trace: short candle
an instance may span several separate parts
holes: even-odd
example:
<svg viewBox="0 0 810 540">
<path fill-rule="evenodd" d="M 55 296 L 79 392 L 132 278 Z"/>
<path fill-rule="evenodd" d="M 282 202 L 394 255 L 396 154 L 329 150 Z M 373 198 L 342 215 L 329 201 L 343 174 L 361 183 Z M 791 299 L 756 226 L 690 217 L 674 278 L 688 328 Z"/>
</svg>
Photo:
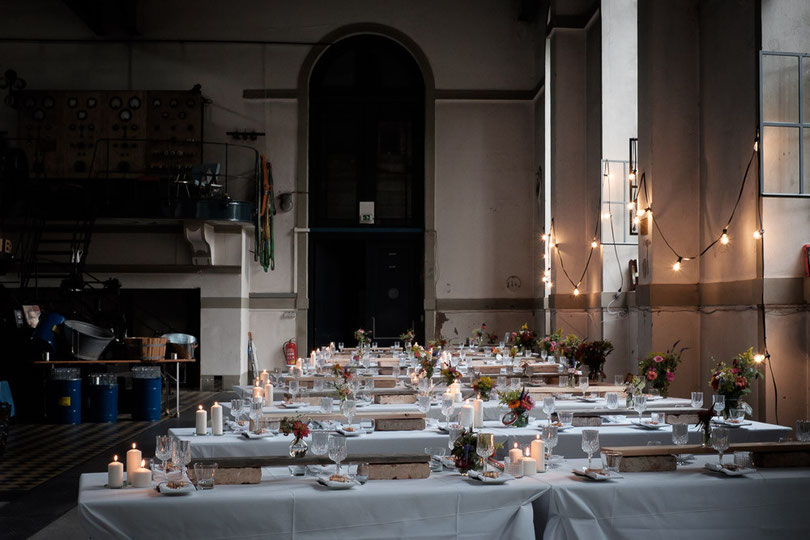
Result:
<svg viewBox="0 0 810 540">
<path fill-rule="evenodd" d="M 113 461 L 108 464 L 108 477 L 107 488 L 119 488 L 123 487 L 124 469 L 123 463 L 118 461 L 118 456 L 115 454 Z"/>
</svg>

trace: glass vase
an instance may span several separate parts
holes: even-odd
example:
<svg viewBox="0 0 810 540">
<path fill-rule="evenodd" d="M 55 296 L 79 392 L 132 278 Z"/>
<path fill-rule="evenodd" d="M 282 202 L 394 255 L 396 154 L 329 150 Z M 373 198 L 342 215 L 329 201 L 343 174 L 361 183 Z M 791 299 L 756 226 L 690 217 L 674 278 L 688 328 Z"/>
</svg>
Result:
<svg viewBox="0 0 810 540">
<path fill-rule="evenodd" d="M 308 445 L 303 439 L 299 438 L 295 438 L 290 444 L 289 449 L 289 453 L 290 457 L 294 458 L 298 458 L 303 457 L 307 454 L 308 449 Z"/>
</svg>

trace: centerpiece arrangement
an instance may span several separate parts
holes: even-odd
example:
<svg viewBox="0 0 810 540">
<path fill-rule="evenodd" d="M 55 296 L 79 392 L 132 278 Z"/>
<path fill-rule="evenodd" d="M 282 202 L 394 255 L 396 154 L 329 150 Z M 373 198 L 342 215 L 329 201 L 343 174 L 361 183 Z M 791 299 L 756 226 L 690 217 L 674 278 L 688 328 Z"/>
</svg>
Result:
<svg viewBox="0 0 810 540">
<path fill-rule="evenodd" d="M 470 470 L 483 470 L 483 465 L 482 460 L 479 456 L 477 450 L 478 436 L 474 431 L 472 427 L 467 430 L 463 431 L 455 441 L 451 450 L 451 455 L 457 470 L 463 475 L 467 475 Z M 493 452 L 503 447 L 503 442 L 494 443 Z"/>
<path fill-rule="evenodd" d="M 524 387 L 520 389 L 511 389 L 498 393 L 500 399 L 500 403 L 508 406 L 510 410 L 501 418 L 504 425 L 516 427 L 524 427 L 528 425 L 529 417 L 528 412 L 533 409 L 535 404 L 534 400 Z"/>
<path fill-rule="evenodd" d="M 534 346 L 536 337 L 533 331 L 530 330 L 525 322 L 517 332 L 511 332 L 511 339 L 514 345 L 521 351 L 532 350 Z"/>
<path fill-rule="evenodd" d="M 675 349 L 680 341 L 676 341 L 671 348 L 664 353 L 651 352 L 643 359 L 639 363 L 639 372 L 642 377 L 649 381 L 653 388 L 657 389 L 662 397 L 667 397 L 670 383 L 674 381 L 677 367 L 681 361 L 682 353 L 688 348 L 684 347 L 677 351 Z"/>
<path fill-rule="evenodd" d="M 579 344 L 574 353 L 574 357 L 576 361 L 587 366 L 589 369 L 588 379 L 592 381 L 599 381 L 605 379 L 604 366 L 607 356 L 613 351 L 614 347 L 610 341 L 602 340 L 596 341 L 586 341 Z"/>
<path fill-rule="evenodd" d="M 634 396 L 641 396 L 646 385 L 646 380 L 638 376 L 627 376 L 625 383 L 626 403 L 627 409 L 632 406 Z"/>
<path fill-rule="evenodd" d="M 448 343 L 447 339 L 440 337 L 436 339 L 428 341 L 428 348 L 435 351 L 446 348 Z"/>
<path fill-rule="evenodd" d="M 579 345 L 584 341 L 574 334 L 570 333 L 558 341 L 558 351 L 560 355 L 573 360 Z"/>
<path fill-rule="evenodd" d="M 484 339 L 486 338 L 487 334 L 487 328 L 486 323 L 482 323 L 480 327 L 473 330 L 473 339 L 477 347 L 482 347 L 484 343 Z"/>
<path fill-rule="evenodd" d="M 334 376 L 333 384 L 339 396 L 341 403 L 348 399 L 354 399 L 354 394 L 350 382 L 353 377 L 353 369 L 349 366 L 341 366 L 338 362 L 332 366 L 332 372 Z"/>
<path fill-rule="evenodd" d="M 542 355 L 544 352 L 546 356 L 554 356 L 557 350 L 558 344 L 559 336 L 555 334 L 551 334 L 553 335 L 547 336 L 538 342 L 538 345 Z"/>
<path fill-rule="evenodd" d="M 473 390 L 478 394 L 479 398 L 485 401 L 489 400 L 491 396 L 491 392 L 494 385 L 493 379 L 487 376 L 482 376 L 474 381 L 471 386 Z"/>
<path fill-rule="evenodd" d="M 361 328 L 354 332 L 354 337 L 358 343 L 358 347 L 361 348 L 368 343 L 371 337 L 371 333 Z"/>
<path fill-rule="evenodd" d="M 444 363 L 440 373 L 441 376 L 446 385 L 449 387 L 457 381 L 462 378 L 462 374 L 455 367 L 450 364 Z"/>
<path fill-rule="evenodd" d="M 420 367 L 419 373 L 429 380 L 433 377 L 434 371 L 438 360 L 431 354 L 426 351 L 425 348 L 417 344 L 412 347 L 412 352 Z"/>
<path fill-rule="evenodd" d="M 290 457 L 297 458 L 304 457 L 308 450 L 308 446 L 303 439 L 310 434 L 310 430 L 308 426 L 308 422 L 304 420 L 299 416 L 293 418 L 285 417 L 280 420 L 280 430 L 285 436 L 291 434 L 295 437 L 289 446 L 289 453 Z"/>
<path fill-rule="evenodd" d="M 755 360 L 753 349 L 749 348 L 748 350 L 735 356 L 730 366 L 721 361 L 711 374 L 710 385 L 717 393 L 725 396 L 725 406 L 724 415 L 728 416 L 729 411 L 733 408 L 737 408 L 741 399 L 751 391 L 751 386 L 756 379 L 763 377 Z"/>
<path fill-rule="evenodd" d="M 401 341 L 405 344 L 406 348 L 410 346 L 415 338 L 415 334 L 413 329 L 408 329 L 407 331 L 399 336 Z"/>
</svg>

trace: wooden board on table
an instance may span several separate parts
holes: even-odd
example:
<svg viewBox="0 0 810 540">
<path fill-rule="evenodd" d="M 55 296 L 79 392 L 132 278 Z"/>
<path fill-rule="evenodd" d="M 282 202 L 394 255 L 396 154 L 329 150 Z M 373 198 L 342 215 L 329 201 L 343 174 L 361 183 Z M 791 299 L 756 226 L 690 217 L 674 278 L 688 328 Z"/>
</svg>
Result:
<svg viewBox="0 0 810 540">
<path fill-rule="evenodd" d="M 228 457 L 208 458 L 194 458 L 189 468 L 193 468 L 193 463 L 209 463 L 216 462 L 219 468 L 239 468 L 268 467 L 294 465 L 308 465 L 329 464 L 333 462 L 326 456 L 319 456 L 309 453 L 303 457 L 293 458 L 286 455 L 280 456 Z M 361 462 L 372 464 L 428 463 L 431 457 L 425 454 L 399 455 L 359 454 L 350 453 L 344 461 Z"/>
<path fill-rule="evenodd" d="M 345 416 L 340 413 L 325 413 L 317 411 L 301 413 L 295 409 L 291 409 L 282 411 L 263 412 L 262 419 L 270 421 L 301 414 L 314 420 L 332 420 L 341 421 L 345 420 Z M 390 411 L 364 411 L 363 408 L 359 408 L 354 416 L 356 419 L 420 419 L 424 420 L 427 414 L 417 411 L 406 411 L 402 412 Z"/>
<path fill-rule="evenodd" d="M 718 452 L 712 448 L 699 445 L 656 445 L 654 446 L 618 446 L 602 447 L 602 451 L 613 451 L 618 452 L 625 456 L 648 456 L 672 454 L 712 454 Z M 801 452 L 810 452 L 810 443 L 793 441 L 785 442 L 755 442 L 730 444 L 727 453 L 732 453 L 736 451 L 749 451 L 756 453 Z"/>
</svg>

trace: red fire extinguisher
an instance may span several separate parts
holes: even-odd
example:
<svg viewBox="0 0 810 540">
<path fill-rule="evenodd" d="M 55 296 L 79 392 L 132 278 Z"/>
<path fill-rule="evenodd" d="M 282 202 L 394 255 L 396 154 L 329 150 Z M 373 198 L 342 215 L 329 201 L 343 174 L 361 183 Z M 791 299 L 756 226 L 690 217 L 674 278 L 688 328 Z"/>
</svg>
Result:
<svg viewBox="0 0 810 540">
<path fill-rule="evenodd" d="M 284 343 L 283 348 L 284 353 L 287 365 L 295 365 L 297 360 L 297 347 L 294 339 L 290 339 Z"/>
</svg>

